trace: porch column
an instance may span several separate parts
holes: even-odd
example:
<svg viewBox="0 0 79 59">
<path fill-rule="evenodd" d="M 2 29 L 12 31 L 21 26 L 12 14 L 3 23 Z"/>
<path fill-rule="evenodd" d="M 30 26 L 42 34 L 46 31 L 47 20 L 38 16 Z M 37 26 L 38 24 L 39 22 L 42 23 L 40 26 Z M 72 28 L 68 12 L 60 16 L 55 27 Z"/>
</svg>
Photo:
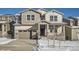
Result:
<svg viewBox="0 0 79 59">
<path fill-rule="evenodd" d="M 48 38 L 49 28 L 49 24 L 47 24 L 47 28 L 46 35 Z"/>
<path fill-rule="evenodd" d="M 54 36 L 52 36 L 53 38 L 53 48 L 55 46 L 55 42 L 56 36 L 55 29 L 55 25 L 53 25 L 53 30 Z"/>
<path fill-rule="evenodd" d="M 38 38 L 40 38 L 40 24 L 38 22 L 38 32 L 37 30 L 38 34 Z"/>
<path fill-rule="evenodd" d="M 47 38 L 48 42 L 48 47 L 49 45 L 49 24 L 47 24 L 46 33 Z"/>
<path fill-rule="evenodd" d="M 63 26 L 62 30 L 63 28 L 63 38 L 64 36 L 63 40 L 65 40 L 65 26 L 63 24 L 62 28 Z"/>
<path fill-rule="evenodd" d="M 2 24 L 2 37 L 4 37 L 4 24 Z"/>
</svg>

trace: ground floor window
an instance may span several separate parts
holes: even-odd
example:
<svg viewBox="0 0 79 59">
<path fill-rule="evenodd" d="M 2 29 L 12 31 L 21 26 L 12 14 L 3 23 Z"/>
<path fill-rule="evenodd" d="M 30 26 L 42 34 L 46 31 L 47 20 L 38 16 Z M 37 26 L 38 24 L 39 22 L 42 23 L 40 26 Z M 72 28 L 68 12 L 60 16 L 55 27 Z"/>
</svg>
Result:
<svg viewBox="0 0 79 59">
<path fill-rule="evenodd" d="M 23 32 L 27 32 L 27 30 L 23 30 Z"/>
<path fill-rule="evenodd" d="M 0 24 L 0 31 L 2 31 L 2 24 Z"/>
<path fill-rule="evenodd" d="M 53 32 L 52 28 L 51 30 L 50 28 L 50 32 Z"/>
<path fill-rule="evenodd" d="M 49 25 L 50 32 L 53 32 L 54 28 L 53 25 Z"/>
<path fill-rule="evenodd" d="M 19 32 L 22 32 L 22 30 L 19 30 Z"/>
<path fill-rule="evenodd" d="M 4 25 L 4 31 L 6 31 L 6 25 Z"/>
<path fill-rule="evenodd" d="M 57 30 L 53 25 L 49 25 L 50 32 L 57 32 Z"/>
<path fill-rule="evenodd" d="M 55 33 L 57 33 L 57 29 L 55 29 Z"/>
</svg>

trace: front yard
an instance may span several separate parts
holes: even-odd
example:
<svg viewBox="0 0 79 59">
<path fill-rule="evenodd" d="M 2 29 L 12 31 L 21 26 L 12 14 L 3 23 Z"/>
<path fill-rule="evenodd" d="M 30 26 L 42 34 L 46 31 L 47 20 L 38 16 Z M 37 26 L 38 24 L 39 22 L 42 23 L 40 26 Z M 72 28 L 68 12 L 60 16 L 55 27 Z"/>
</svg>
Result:
<svg viewBox="0 0 79 59">
<path fill-rule="evenodd" d="M 79 41 L 66 41 L 52 40 L 38 40 L 38 46 L 40 47 L 37 48 L 36 40 L 32 40 L 28 39 L 24 40 L 25 39 L 15 39 L 17 40 L 13 39 L 1 38 L 0 39 L 0 51 L 37 51 L 38 48 L 38 51 L 79 51 Z"/>
</svg>

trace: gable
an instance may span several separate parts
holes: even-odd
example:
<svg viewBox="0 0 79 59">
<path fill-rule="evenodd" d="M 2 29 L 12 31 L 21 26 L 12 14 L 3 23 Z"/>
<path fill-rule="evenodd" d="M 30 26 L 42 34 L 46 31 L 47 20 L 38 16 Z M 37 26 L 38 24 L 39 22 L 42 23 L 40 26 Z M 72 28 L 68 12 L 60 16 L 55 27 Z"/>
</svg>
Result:
<svg viewBox="0 0 79 59">
<path fill-rule="evenodd" d="M 37 9 L 39 10 L 35 10 L 43 15 L 47 13 L 49 11 L 44 9 L 43 9 Z"/>
<path fill-rule="evenodd" d="M 30 13 L 29 14 L 35 13 L 33 14 L 42 14 L 34 10 L 30 9 L 25 11 L 19 14 L 21 14 L 28 13 L 26 14 Z"/>
<path fill-rule="evenodd" d="M 57 15 L 61 15 L 61 16 L 65 15 L 61 12 L 54 10 L 52 10 L 48 12 L 45 14 Z"/>
</svg>

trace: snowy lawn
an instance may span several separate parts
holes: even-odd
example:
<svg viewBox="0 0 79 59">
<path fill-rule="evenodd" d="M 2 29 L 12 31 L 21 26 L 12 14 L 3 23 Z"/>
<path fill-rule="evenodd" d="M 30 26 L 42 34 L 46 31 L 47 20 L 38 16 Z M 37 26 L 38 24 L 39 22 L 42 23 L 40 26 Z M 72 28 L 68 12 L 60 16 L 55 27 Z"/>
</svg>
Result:
<svg viewBox="0 0 79 59">
<path fill-rule="evenodd" d="M 49 46 L 52 45 L 53 45 L 53 42 L 55 46 L 60 46 L 58 45 L 63 46 L 73 46 L 71 47 L 75 46 L 79 46 L 79 41 L 61 41 L 57 40 L 53 41 L 54 40 L 49 40 Z"/>
<path fill-rule="evenodd" d="M 0 44 L 6 44 L 16 39 L 10 39 L 3 37 L 4 38 L 0 38 Z"/>
<path fill-rule="evenodd" d="M 38 47 L 39 45 L 38 50 L 39 51 L 79 51 L 79 41 L 65 41 L 53 40 L 39 40 L 38 43 Z M 36 49 L 34 48 L 33 48 L 34 50 Z"/>
</svg>

